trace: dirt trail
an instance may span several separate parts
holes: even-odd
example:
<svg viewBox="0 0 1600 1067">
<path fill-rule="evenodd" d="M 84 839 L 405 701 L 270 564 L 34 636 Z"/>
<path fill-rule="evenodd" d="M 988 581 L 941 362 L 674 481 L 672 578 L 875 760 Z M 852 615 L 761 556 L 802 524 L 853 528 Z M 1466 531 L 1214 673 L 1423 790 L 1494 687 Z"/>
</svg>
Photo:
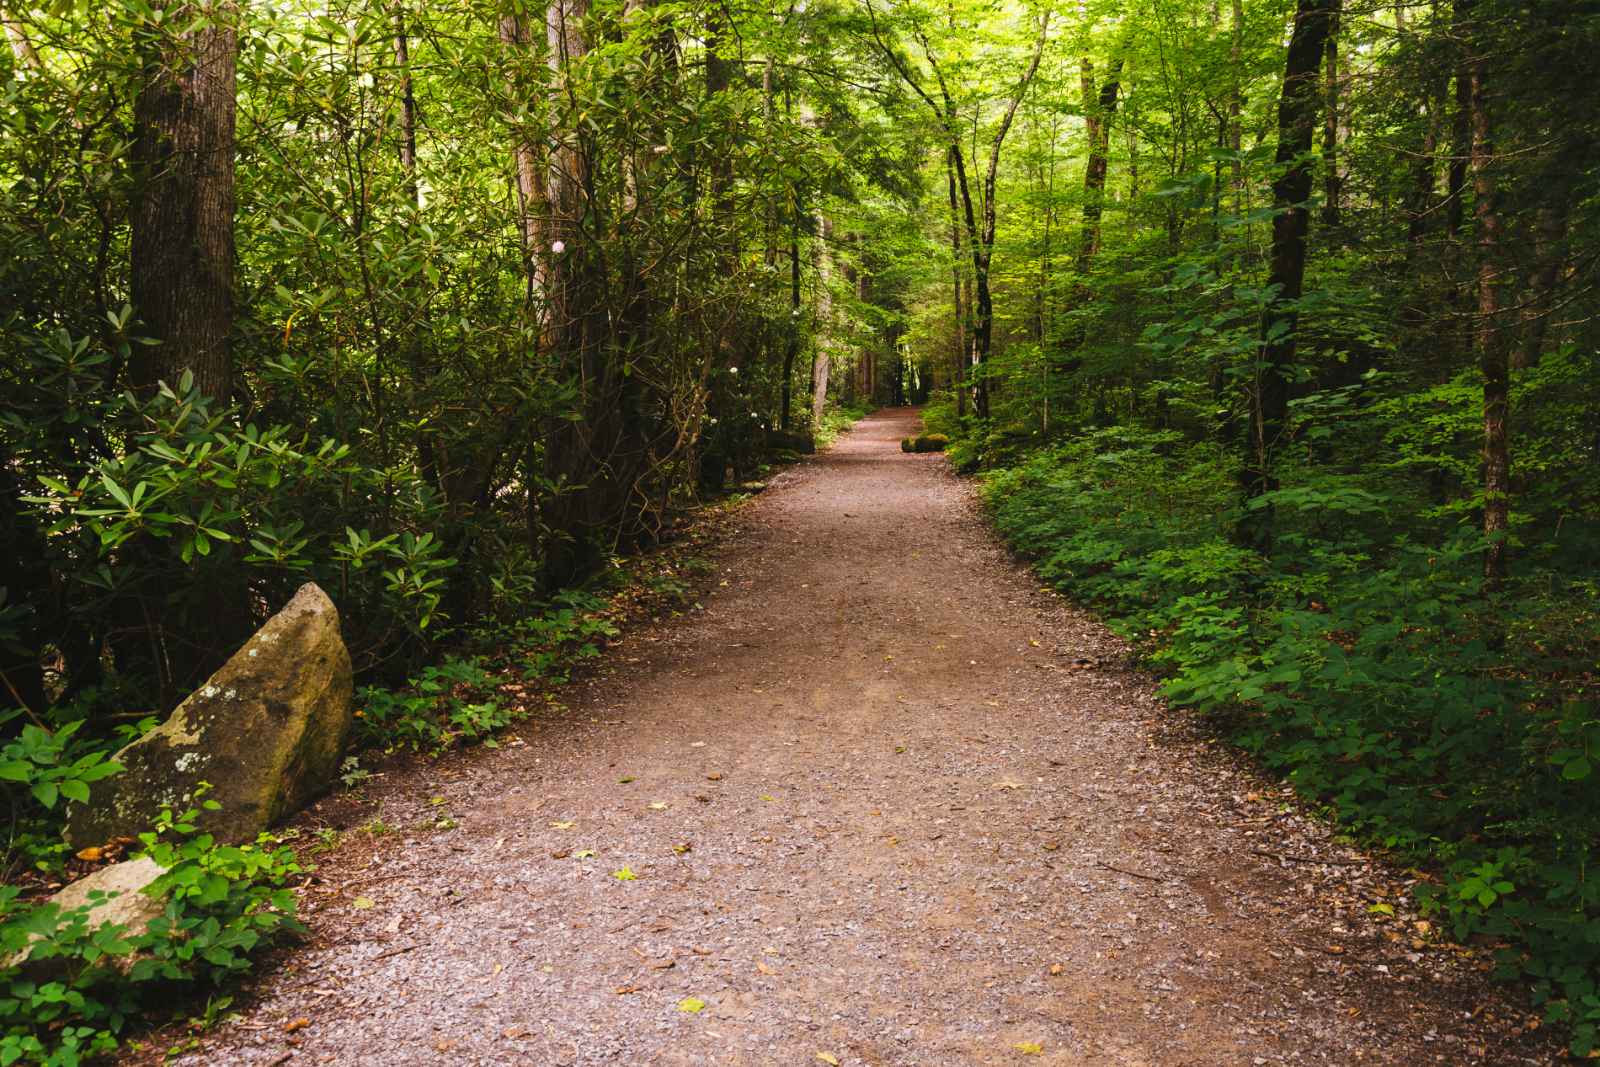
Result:
<svg viewBox="0 0 1600 1067">
<path fill-rule="evenodd" d="M 917 427 L 913 412 L 872 416 L 828 453 L 776 479 L 717 561 L 721 585 L 699 613 L 629 636 L 602 674 L 576 687 L 564 725 L 526 725 L 498 752 L 481 751 L 388 783 L 379 794 L 390 835 L 353 834 L 323 872 L 340 892 L 313 900 L 313 940 L 263 977 L 241 1022 L 225 1025 L 183 1063 L 900 1065 L 1030 1064 L 1539 1063 L 1547 1057 L 1505 1034 L 1505 1011 L 1468 965 L 1442 949 L 1415 950 L 1409 923 L 1368 917 L 1368 904 L 1394 898 L 1390 876 L 1334 844 L 1231 758 L 1185 733 L 1106 631 L 1038 586 L 996 543 L 940 457 L 901 454 L 897 439 Z M 451 831 L 418 830 L 444 810 L 460 824 Z M 697 1015 L 679 1009 L 685 997 L 705 1002 Z"/>
</svg>

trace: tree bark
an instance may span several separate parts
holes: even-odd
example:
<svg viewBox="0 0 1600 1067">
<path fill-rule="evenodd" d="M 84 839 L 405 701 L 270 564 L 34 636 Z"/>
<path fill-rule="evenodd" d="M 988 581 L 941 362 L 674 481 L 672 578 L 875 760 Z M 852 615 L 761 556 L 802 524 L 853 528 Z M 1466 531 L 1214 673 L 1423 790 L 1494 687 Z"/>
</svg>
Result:
<svg viewBox="0 0 1600 1067">
<path fill-rule="evenodd" d="M 953 312 L 955 331 L 955 350 L 953 354 L 951 387 L 956 401 L 958 417 L 965 417 L 967 404 L 967 376 L 968 348 L 967 314 L 964 300 L 961 237 L 961 231 L 955 171 L 955 150 L 952 146 L 946 153 L 947 186 L 950 217 L 950 237 L 952 254 Z"/>
<path fill-rule="evenodd" d="M 1249 502 L 1278 488 L 1273 461 L 1287 425 L 1289 382 L 1295 351 L 1298 301 L 1303 292 L 1309 215 L 1306 203 L 1312 189 L 1313 171 L 1308 157 L 1312 144 L 1318 105 L 1318 73 L 1337 0 L 1298 0 L 1278 109 L 1278 144 L 1275 159 L 1281 173 L 1273 185 L 1275 215 L 1268 286 L 1273 292 L 1262 318 L 1262 340 L 1250 388 L 1250 427 L 1242 474 L 1246 505 L 1240 527 L 1241 540 L 1264 551 L 1271 547 L 1271 509 L 1250 507 Z"/>
<path fill-rule="evenodd" d="M 541 239 L 541 223 L 547 209 L 546 179 L 532 138 L 523 132 L 518 132 L 513 145 L 513 170 L 517 196 L 518 228 L 523 251 L 526 286 L 525 302 L 531 310 L 545 289 L 544 273 L 548 250 Z M 521 16 L 510 14 L 499 19 L 499 39 L 510 49 L 520 51 L 528 50 L 533 44 L 529 27 Z M 513 85 L 511 94 L 514 99 L 518 90 Z"/>
<path fill-rule="evenodd" d="M 199 24 L 189 32 L 161 39 L 144 57 L 144 80 L 134 104 L 134 161 L 137 178 L 131 209 L 130 284 L 132 302 L 147 332 L 161 343 L 154 346 L 136 346 L 130 369 L 135 388 L 148 393 L 162 380 L 175 388 L 187 370 L 200 393 L 226 404 L 234 391 L 231 343 L 234 293 L 234 166 L 236 99 L 237 10 L 225 0 L 174 9 L 167 25 Z"/>
<path fill-rule="evenodd" d="M 1089 59 L 1083 59 L 1082 87 L 1085 118 L 1089 141 L 1084 183 L 1083 227 L 1077 258 L 1077 271 L 1080 277 L 1087 273 L 1092 260 L 1099 250 L 1105 185 L 1107 177 L 1111 128 L 1119 99 L 1122 58 L 1118 57 L 1113 63 L 1107 79 L 1096 90 L 1092 65 Z"/>
<path fill-rule="evenodd" d="M 1471 52 L 1466 61 L 1471 137 L 1471 167 L 1477 247 L 1477 320 L 1474 339 L 1483 380 L 1484 467 L 1483 472 L 1483 531 L 1488 541 L 1483 560 L 1485 580 L 1491 589 L 1499 587 L 1506 575 L 1509 530 L 1510 458 L 1508 430 L 1510 374 L 1508 344 L 1501 328 L 1498 289 L 1501 230 L 1489 99 L 1487 93 L 1487 62 L 1482 53 L 1483 45 L 1474 32 L 1466 41 Z M 1472 0 L 1457 0 L 1457 13 L 1471 19 Z"/>
<path fill-rule="evenodd" d="M 1339 163 L 1339 136 L 1341 117 L 1339 54 L 1338 40 L 1341 22 L 1341 0 L 1336 0 L 1329 18 L 1329 29 L 1324 50 L 1325 107 L 1322 151 L 1324 171 L 1324 201 L 1322 211 L 1322 224 L 1330 230 L 1339 226 L 1341 214 L 1342 178 Z"/>
<path fill-rule="evenodd" d="M 812 426 L 813 433 L 821 427 L 826 408 L 827 394 L 831 367 L 832 327 L 833 312 L 831 282 L 832 249 L 831 244 L 833 229 L 832 220 L 819 212 L 817 219 L 818 238 L 816 246 L 817 301 L 816 329 L 814 335 L 815 357 L 813 365 Z"/>
</svg>

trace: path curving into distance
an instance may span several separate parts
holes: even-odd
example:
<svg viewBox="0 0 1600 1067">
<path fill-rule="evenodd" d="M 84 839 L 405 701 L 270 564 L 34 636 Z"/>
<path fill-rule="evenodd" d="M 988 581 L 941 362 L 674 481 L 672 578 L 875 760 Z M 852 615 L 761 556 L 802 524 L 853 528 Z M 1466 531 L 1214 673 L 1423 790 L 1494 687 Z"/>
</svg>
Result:
<svg viewBox="0 0 1600 1067">
<path fill-rule="evenodd" d="M 776 478 L 717 556 L 719 586 L 700 611 L 629 634 L 594 677 L 573 687 L 562 723 L 518 725 L 502 746 L 392 775 L 375 791 L 389 835 L 349 834 L 306 897 L 313 938 L 265 972 L 241 1013 L 179 1062 L 197 1064 L 993 1065 L 1515 1064 L 1549 1062 L 1544 1045 L 1507 1036 L 1506 1010 L 1467 959 L 1417 939 L 1399 875 L 1333 843 L 1268 784 L 1164 710 L 1116 640 L 1011 562 L 940 455 L 903 455 L 897 441 L 918 428 L 916 413 L 901 409 L 870 416 L 830 451 Z M 451 831 L 425 829 L 443 809 L 459 824 Z M 1387 901 L 1401 912 L 1394 920 L 1369 910 Z"/>
</svg>

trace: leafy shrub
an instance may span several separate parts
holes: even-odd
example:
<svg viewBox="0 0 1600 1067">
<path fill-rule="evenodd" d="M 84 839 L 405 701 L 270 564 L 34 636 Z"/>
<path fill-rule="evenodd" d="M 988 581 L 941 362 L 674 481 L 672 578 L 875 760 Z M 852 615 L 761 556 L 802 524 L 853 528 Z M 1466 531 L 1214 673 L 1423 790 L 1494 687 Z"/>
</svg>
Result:
<svg viewBox="0 0 1600 1067">
<path fill-rule="evenodd" d="M 1594 618 L 1584 583 L 1563 588 L 1546 572 L 1513 595 L 1487 598 L 1480 578 L 1482 538 L 1444 523 L 1398 522 L 1426 511 L 1403 481 L 1295 470 L 1255 506 L 1274 508 L 1278 537 L 1270 557 L 1229 540 L 1236 481 L 1213 446 L 1188 444 L 1176 433 L 1121 428 L 1087 434 L 985 476 L 986 501 L 1000 532 L 1056 586 L 1093 604 L 1162 671 L 1168 699 L 1212 713 L 1233 738 L 1362 837 L 1438 873 L 1417 890 L 1423 909 L 1443 917 L 1458 940 L 1476 936 L 1512 945 L 1498 956 L 1507 974 L 1531 975 L 1551 1021 L 1569 1025 L 1579 1055 L 1595 1047 L 1600 1015 L 1600 885 L 1587 876 L 1600 844 L 1600 796 L 1591 785 L 1600 752 L 1600 709 L 1581 691 L 1592 649 L 1574 638 L 1564 654 L 1550 640 L 1549 618 Z"/>
<path fill-rule="evenodd" d="M 50 960 L 49 971 L 39 975 L 18 965 L 0 967 L 0 1063 L 33 1063 L 72 1067 L 89 1058 L 114 1052 L 125 1023 L 137 1012 L 158 1009 L 175 986 L 213 986 L 248 966 L 249 956 L 276 937 L 302 929 L 295 918 L 296 902 L 287 882 L 301 869 L 279 838 L 263 833 L 254 844 L 223 846 L 195 830 L 196 808 L 176 815 L 166 810 L 154 830 L 141 836 L 144 851 L 167 870 L 147 891 L 166 900 L 165 908 L 144 931 L 130 931 L 114 924 L 89 925 L 89 906 L 63 911 L 55 904 L 20 905 L 16 887 L 0 887 L 0 951 L 7 960 L 24 951 L 34 967 Z"/>
</svg>

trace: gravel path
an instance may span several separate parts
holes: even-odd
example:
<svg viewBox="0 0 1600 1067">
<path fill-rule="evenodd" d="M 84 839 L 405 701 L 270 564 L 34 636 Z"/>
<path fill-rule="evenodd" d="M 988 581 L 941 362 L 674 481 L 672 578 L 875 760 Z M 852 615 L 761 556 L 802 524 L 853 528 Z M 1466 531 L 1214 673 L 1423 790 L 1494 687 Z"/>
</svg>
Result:
<svg viewBox="0 0 1600 1067">
<path fill-rule="evenodd" d="M 741 517 L 703 610 L 630 634 L 595 676 L 575 687 L 561 721 L 519 727 L 502 747 L 390 775 L 375 793 L 390 834 L 350 833 L 305 896 L 314 937 L 264 974 L 244 1010 L 181 1063 L 770 1065 L 1548 1063 L 1551 1054 L 1484 983 L 1475 956 L 1438 943 L 1404 906 L 1404 876 L 1338 845 L 1266 782 L 1161 706 L 1114 638 L 1009 561 L 940 457 L 901 454 L 897 440 L 917 427 L 914 412 L 874 415 L 827 453 L 785 474 Z"/>
</svg>

